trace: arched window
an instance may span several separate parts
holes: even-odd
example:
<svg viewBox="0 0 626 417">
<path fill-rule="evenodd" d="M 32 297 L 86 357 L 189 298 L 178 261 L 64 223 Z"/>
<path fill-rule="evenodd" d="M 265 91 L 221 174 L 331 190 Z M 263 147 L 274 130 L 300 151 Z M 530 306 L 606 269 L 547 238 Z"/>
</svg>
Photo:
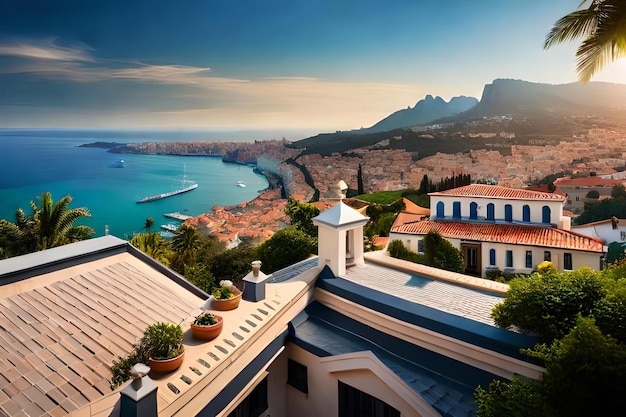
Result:
<svg viewBox="0 0 626 417">
<path fill-rule="evenodd" d="M 530 206 L 528 205 L 524 205 L 523 208 L 523 221 L 526 222 L 530 222 Z"/>
<path fill-rule="evenodd" d="M 441 201 L 439 201 L 436 206 L 436 217 L 439 218 L 443 218 L 444 216 L 444 203 Z"/>
<path fill-rule="evenodd" d="M 461 217 L 461 203 L 457 201 L 453 202 L 453 218 L 456 219 L 460 219 Z"/>
<path fill-rule="evenodd" d="M 512 217 L 512 205 L 508 204 L 506 204 L 504 208 L 505 208 L 505 221 L 508 222 L 512 222 L 513 218 Z"/>
<path fill-rule="evenodd" d="M 477 219 L 477 210 L 478 204 L 475 202 L 471 202 L 470 205 L 470 219 Z"/>
<path fill-rule="evenodd" d="M 542 211 L 542 223 L 546 223 L 547 224 L 551 223 L 551 212 L 550 207 L 546 206 L 543 206 Z"/>
<path fill-rule="evenodd" d="M 495 220 L 495 206 L 493 203 L 489 203 L 488 205 L 487 203 L 487 220 L 491 220 L 491 221 Z"/>
</svg>

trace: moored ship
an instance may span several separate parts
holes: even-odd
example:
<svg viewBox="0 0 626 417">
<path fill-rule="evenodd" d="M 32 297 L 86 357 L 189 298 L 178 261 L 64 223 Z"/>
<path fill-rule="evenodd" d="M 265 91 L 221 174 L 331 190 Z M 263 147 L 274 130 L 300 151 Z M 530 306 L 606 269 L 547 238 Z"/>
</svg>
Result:
<svg viewBox="0 0 626 417">
<path fill-rule="evenodd" d="M 189 186 L 181 189 L 180 189 L 165 193 L 158 194 L 150 196 L 145 197 L 137 201 L 137 203 L 145 203 L 154 201 L 162 199 L 183 193 L 190 191 L 198 187 L 198 184 L 193 184 Z"/>
</svg>

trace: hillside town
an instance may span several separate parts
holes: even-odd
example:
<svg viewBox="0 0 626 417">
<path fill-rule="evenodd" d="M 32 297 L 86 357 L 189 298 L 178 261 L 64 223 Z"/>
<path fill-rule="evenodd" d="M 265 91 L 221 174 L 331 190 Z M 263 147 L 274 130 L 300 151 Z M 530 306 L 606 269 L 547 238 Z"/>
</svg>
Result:
<svg viewBox="0 0 626 417">
<path fill-rule="evenodd" d="M 187 155 L 214 155 L 233 163 L 249 164 L 278 182 L 251 201 L 228 207 L 214 207 L 213 213 L 204 213 L 186 221 L 232 245 L 239 239 L 246 237 L 259 241 L 265 240 L 287 223 L 282 211 L 287 198 L 292 197 L 300 201 L 311 201 L 317 189 L 322 209 L 325 202 L 336 202 L 338 198 L 337 184 L 343 180 L 351 190 L 358 190 L 358 178 L 360 169 L 364 193 L 419 188 L 424 175 L 433 182 L 460 174 L 469 174 L 473 181 L 490 183 L 513 188 L 526 188 L 537 184 L 546 177 L 554 176 L 560 192 L 569 196 L 564 207 L 573 216 L 581 213 L 589 189 L 597 190 L 601 197 L 609 195 L 614 185 L 624 183 L 626 175 L 622 170 L 626 164 L 626 133 L 618 129 L 592 128 L 585 134 L 564 138 L 555 145 L 542 141 L 539 134 L 533 144 L 505 144 L 515 139 L 515 132 L 488 133 L 471 133 L 471 135 L 495 139 L 487 148 L 452 154 L 442 152 L 415 161 L 411 153 L 401 149 L 385 148 L 389 141 L 399 140 L 393 137 L 373 146 L 353 149 L 348 153 L 325 155 L 304 153 L 285 140 L 245 142 L 171 142 L 130 144 L 114 152 L 153 153 Z M 459 141 L 469 133 L 457 133 Z M 313 182 L 305 180 L 305 170 Z"/>
</svg>

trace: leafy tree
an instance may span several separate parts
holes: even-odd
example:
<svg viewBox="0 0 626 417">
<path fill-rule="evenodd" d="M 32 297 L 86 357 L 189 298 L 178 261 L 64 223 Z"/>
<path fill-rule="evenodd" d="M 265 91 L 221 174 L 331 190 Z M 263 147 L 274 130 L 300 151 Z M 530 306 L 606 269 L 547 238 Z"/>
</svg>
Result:
<svg viewBox="0 0 626 417">
<path fill-rule="evenodd" d="M 357 179 L 357 191 L 358 195 L 364 194 L 363 176 L 362 173 L 362 164 L 358 164 Z"/>
<path fill-rule="evenodd" d="M 608 245 L 607 259 L 606 257 L 607 263 L 611 263 L 618 262 L 626 257 L 626 248 L 623 243 L 619 242 L 613 242 Z"/>
<path fill-rule="evenodd" d="M 215 285 L 215 281 L 212 274 L 210 270 L 206 265 L 202 264 L 198 264 L 194 266 L 185 266 L 183 274 L 186 279 L 193 284 L 204 291 L 210 294 L 212 289 Z"/>
<path fill-rule="evenodd" d="M 17 225 L 6 220 L 0 218 L 0 260 L 21 254 L 20 242 L 22 239 L 22 233 Z"/>
<path fill-rule="evenodd" d="M 173 269 L 180 273 L 184 273 L 186 267 L 192 267 L 196 265 L 196 258 L 202 246 L 202 240 L 203 238 L 200 232 L 194 227 L 183 224 L 176 231 L 170 242 L 170 247 L 173 252 L 172 260 L 171 264 Z"/>
<path fill-rule="evenodd" d="M 42 192 L 39 206 L 35 201 L 29 202 L 33 213 L 28 216 L 22 208 L 16 209 L 15 224 L 3 219 L 0 224 L 0 257 L 6 257 L 20 255 L 50 248 L 90 238 L 95 232 L 89 226 L 75 226 L 74 223 L 82 217 L 90 217 L 89 209 L 83 208 L 68 208 L 73 198 L 67 195 L 55 203 L 49 192 Z"/>
<path fill-rule="evenodd" d="M 622 395 L 626 387 L 626 346 L 603 334 L 595 324 L 593 318 L 584 318 L 579 315 L 574 326 L 563 338 L 555 340 L 549 344 L 543 344 L 525 352 L 544 361 L 546 370 L 538 382 L 516 376 L 509 382 L 494 380 L 486 390 L 480 387 L 474 392 L 478 408 L 477 417 L 521 416 L 574 417 L 603 416 L 620 415 L 626 405 L 626 398 Z"/>
<path fill-rule="evenodd" d="M 626 187 L 622 184 L 618 184 L 620 185 L 614 185 L 612 189 L 611 196 L 611 197 L 616 199 L 619 198 L 626 198 Z"/>
<path fill-rule="evenodd" d="M 264 272 L 270 273 L 305 259 L 313 254 L 317 252 L 317 240 L 308 235 L 294 226 L 288 226 L 276 232 L 271 238 L 270 238 L 257 247 L 257 256 L 261 261 L 263 266 Z"/>
<path fill-rule="evenodd" d="M 161 237 L 159 233 L 153 232 L 149 232 L 145 233 L 139 233 L 132 237 L 130 244 L 134 246 L 154 259 L 167 266 L 169 266 L 169 243 Z"/>
<path fill-rule="evenodd" d="M 606 295 L 595 304 L 593 312 L 593 316 L 596 321 L 596 325 L 601 329 L 603 333 L 612 337 L 622 343 L 626 343 L 626 279 L 620 279 L 614 280 L 606 278 L 605 282 Z M 621 270 L 620 275 L 625 267 L 624 262 L 620 265 L 608 267 L 611 269 Z"/>
<path fill-rule="evenodd" d="M 504 327 L 516 326 L 526 331 L 537 334 L 542 340 L 550 341 L 564 336 L 574 326 L 578 314 L 585 316 L 591 315 L 597 302 L 607 293 L 597 272 L 585 267 L 574 271 L 561 274 L 550 268 L 543 273 L 537 272 L 526 278 L 515 278 L 509 282 L 510 288 L 504 301 L 494 307 L 492 314 L 496 325 Z"/>
<path fill-rule="evenodd" d="M 591 190 L 586 194 L 586 198 L 593 199 L 598 199 L 600 196 L 598 191 L 596 190 Z"/>
<path fill-rule="evenodd" d="M 558 416 L 606 416 L 619 414 L 626 408 L 626 398 L 623 394 L 626 390 L 626 346 L 618 343 L 609 336 L 605 336 L 595 324 L 593 318 L 578 317 L 575 325 L 567 335 L 548 346 L 543 345 L 534 349 L 534 355 L 545 361 L 546 371 L 542 377 L 541 384 L 548 403 Z"/>
<path fill-rule="evenodd" d="M 551 417 L 553 415 L 546 402 L 539 383 L 535 381 L 526 379 L 519 376 L 514 376 L 510 382 L 499 380 L 493 380 L 486 390 L 479 386 L 475 392 L 475 397 L 478 409 L 477 416 L 482 417 L 529 417 L 533 416 Z"/>
<path fill-rule="evenodd" d="M 33 213 L 33 218 L 38 229 L 37 238 L 37 249 L 42 250 L 66 244 L 71 242 L 68 236 L 71 236 L 70 231 L 75 227 L 74 223 L 81 218 L 91 216 L 87 208 L 78 208 L 70 209 L 69 206 L 72 200 L 71 196 L 67 195 L 56 202 L 53 201 L 51 193 L 47 192 L 42 192 L 40 206 L 35 202 L 31 200 L 31 206 Z"/>
<path fill-rule="evenodd" d="M 545 50 L 562 42 L 583 38 L 582 42 L 576 51 L 577 70 L 579 78 L 583 83 L 588 82 L 596 72 L 602 69 L 604 65 L 626 55 L 626 3 L 622 0 L 582 0 L 581 5 L 588 4 L 588 8 L 580 8 L 558 20 L 547 36 L 544 45 Z"/>
<path fill-rule="evenodd" d="M 626 218 L 626 198 L 618 198 L 616 199 L 604 199 L 599 201 L 585 202 L 584 205 L 584 212 L 575 219 L 575 223 L 579 225 L 602 220 L 609 219 L 614 215 L 619 218 Z"/>
<path fill-rule="evenodd" d="M 456 272 L 463 272 L 464 268 L 464 262 L 462 252 L 446 239 L 441 236 L 437 231 L 429 231 L 424 237 L 424 254 L 428 265 L 438 268 Z"/>
<path fill-rule="evenodd" d="M 222 280 L 230 280 L 236 283 L 241 282 L 244 276 L 250 272 L 252 261 L 256 260 L 256 254 L 255 249 L 249 240 L 243 240 L 241 244 L 235 248 L 227 250 L 215 255 L 210 261 L 210 270 L 216 283 Z"/>
<path fill-rule="evenodd" d="M 390 255 L 392 257 L 409 261 L 416 263 L 426 264 L 425 260 L 423 256 L 417 253 L 412 251 L 405 246 L 400 240 L 392 240 L 389 244 L 387 248 Z"/>
<path fill-rule="evenodd" d="M 316 227 L 313 223 L 312 219 L 320 213 L 319 209 L 313 204 L 300 202 L 292 197 L 289 197 L 287 204 L 284 210 L 285 214 L 290 217 L 290 224 L 310 236 L 317 236 L 317 231 Z"/>
</svg>

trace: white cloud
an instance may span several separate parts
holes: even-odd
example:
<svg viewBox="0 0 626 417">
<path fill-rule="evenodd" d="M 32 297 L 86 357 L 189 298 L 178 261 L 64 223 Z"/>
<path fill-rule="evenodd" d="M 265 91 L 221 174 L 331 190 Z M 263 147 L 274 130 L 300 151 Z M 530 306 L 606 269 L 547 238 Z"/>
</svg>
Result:
<svg viewBox="0 0 626 417">
<path fill-rule="evenodd" d="M 83 47 L 66 47 L 60 46 L 55 43 L 55 39 L 48 39 L 37 43 L 17 43 L 0 45 L 0 56 L 10 56 L 30 59 L 60 61 L 70 61 L 93 62 L 94 60 L 87 52 L 89 48 Z"/>
</svg>

